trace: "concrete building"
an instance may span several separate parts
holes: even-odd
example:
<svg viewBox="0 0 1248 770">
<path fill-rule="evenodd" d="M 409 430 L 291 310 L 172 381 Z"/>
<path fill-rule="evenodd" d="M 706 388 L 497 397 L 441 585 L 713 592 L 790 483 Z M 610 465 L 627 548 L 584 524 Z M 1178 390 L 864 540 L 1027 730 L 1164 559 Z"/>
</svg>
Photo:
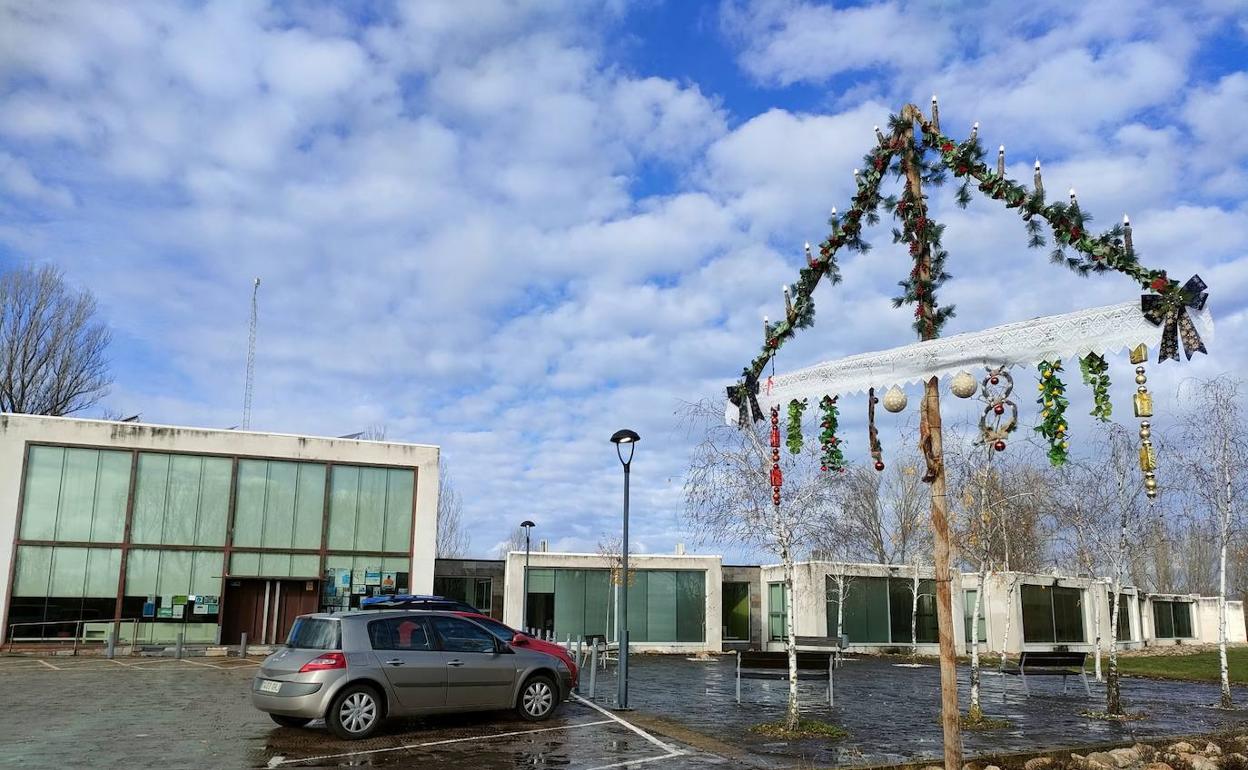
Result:
<svg viewBox="0 0 1248 770">
<path fill-rule="evenodd" d="M 0 633 L 22 639 L 73 637 L 102 638 L 112 619 L 132 620 L 119 626 L 123 641 L 135 633 L 139 642 L 169 642 L 181 631 L 188 642 L 236 643 L 243 632 L 256 642 L 281 641 L 296 614 L 357 606 L 362 595 L 433 590 L 439 453 L 435 446 L 6 414 L 0 420 Z"/>
<path fill-rule="evenodd" d="M 505 562 L 501 560 L 450 558 L 438 558 L 435 562 L 433 589 L 434 594 L 462 601 L 499 620 L 503 620 Z"/>
<path fill-rule="evenodd" d="M 722 570 L 720 556 L 629 554 L 628 623 L 631 648 L 641 652 L 717 652 L 723 649 L 721 618 Z M 616 588 L 621 580 L 614 559 L 598 554 L 531 551 L 527 603 L 524 584 L 525 552 L 510 552 L 506 558 L 503 621 L 515 628 L 532 628 L 561 640 L 588 635 L 615 639 Z"/>
</svg>

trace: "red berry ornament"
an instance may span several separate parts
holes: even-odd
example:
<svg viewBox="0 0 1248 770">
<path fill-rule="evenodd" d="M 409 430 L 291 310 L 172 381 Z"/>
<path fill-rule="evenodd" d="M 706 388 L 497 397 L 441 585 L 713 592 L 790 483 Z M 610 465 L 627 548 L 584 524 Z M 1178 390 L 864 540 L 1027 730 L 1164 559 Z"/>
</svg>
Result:
<svg viewBox="0 0 1248 770">
<path fill-rule="evenodd" d="M 876 461 L 874 468 L 878 471 L 883 471 L 885 468 L 885 464 L 881 461 Z"/>
<path fill-rule="evenodd" d="M 993 409 L 995 414 L 1003 414 L 1004 410 L 1004 405 L 999 403 L 994 405 Z"/>
<path fill-rule="evenodd" d="M 1006 442 L 1002 440 L 997 440 L 994 444 L 995 451 L 1001 452 L 1006 449 Z"/>
</svg>

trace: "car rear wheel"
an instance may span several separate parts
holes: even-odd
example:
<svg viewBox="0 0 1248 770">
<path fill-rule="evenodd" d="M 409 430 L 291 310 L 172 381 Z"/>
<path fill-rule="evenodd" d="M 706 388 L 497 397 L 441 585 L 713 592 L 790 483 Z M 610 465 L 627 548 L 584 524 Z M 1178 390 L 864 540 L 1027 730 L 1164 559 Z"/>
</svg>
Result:
<svg viewBox="0 0 1248 770">
<path fill-rule="evenodd" d="M 516 709 L 520 717 L 529 721 L 542 721 L 553 715 L 559 703 L 558 689 L 553 679 L 545 675 L 535 675 L 526 681 L 521 690 Z"/>
<path fill-rule="evenodd" d="M 326 716 L 327 727 L 339 738 L 350 740 L 367 738 L 377 731 L 382 721 L 382 704 L 376 690 L 366 685 L 356 685 L 347 686 L 334 700 Z"/>
<path fill-rule="evenodd" d="M 280 726 L 291 728 L 301 728 L 306 726 L 313 720 L 308 718 L 299 717 L 275 714 L 270 714 L 271 719 Z"/>
</svg>

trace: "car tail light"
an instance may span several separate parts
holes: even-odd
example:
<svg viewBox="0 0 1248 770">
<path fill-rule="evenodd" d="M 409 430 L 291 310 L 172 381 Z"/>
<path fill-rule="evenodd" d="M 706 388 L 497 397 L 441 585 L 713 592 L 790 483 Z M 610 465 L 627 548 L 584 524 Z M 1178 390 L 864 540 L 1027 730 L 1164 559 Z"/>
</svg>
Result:
<svg viewBox="0 0 1248 770">
<path fill-rule="evenodd" d="M 344 654 L 340 652 L 328 652 L 308 662 L 300 669 L 298 673 L 306 673 L 325 670 L 342 669 L 346 669 L 346 662 Z"/>
</svg>

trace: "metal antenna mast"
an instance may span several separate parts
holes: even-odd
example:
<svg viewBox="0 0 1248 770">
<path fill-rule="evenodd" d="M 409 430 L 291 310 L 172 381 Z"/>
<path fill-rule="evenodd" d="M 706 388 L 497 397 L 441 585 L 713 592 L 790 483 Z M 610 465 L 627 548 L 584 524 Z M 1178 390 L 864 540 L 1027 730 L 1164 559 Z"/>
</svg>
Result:
<svg viewBox="0 0 1248 770">
<path fill-rule="evenodd" d="M 258 276 L 254 281 L 250 315 L 245 390 L 241 428 L 245 430 L 249 428 L 252 408 L 253 395 L 257 322 L 257 296 L 261 281 Z"/>
</svg>

